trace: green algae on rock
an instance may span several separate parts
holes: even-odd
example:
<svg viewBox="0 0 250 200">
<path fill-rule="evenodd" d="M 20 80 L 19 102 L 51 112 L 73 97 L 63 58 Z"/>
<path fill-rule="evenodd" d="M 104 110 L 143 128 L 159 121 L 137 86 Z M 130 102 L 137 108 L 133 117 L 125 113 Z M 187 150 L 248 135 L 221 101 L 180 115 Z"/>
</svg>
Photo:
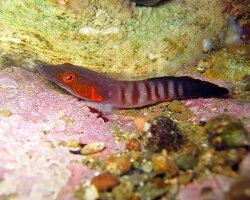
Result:
<svg viewBox="0 0 250 200">
<path fill-rule="evenodd" d="M 211 79 L 218 79 L 228 81 L 239 81 L 245 76 L 250 74 L 250 61 L 249 57 L 250 53 L 250 49 L 249 45 L 241 44 L 236 44 L 226 48 L 225 48 L 217 52 L 216 52 L 209 57 L 208 61 L 210 64 L 210 68 L 206 70 L 203 74 L 205 76 Z"/>
<path fill-rule="evenodd" d="M 34 1 L 28 0 L 21 1 L 13 0 L 1 0 L 0 5 L 0 65 L 16 65 L 33 71 L 37 61 L 53 64 L 69 63 L 90 68 L 99 72 L 113 74 L 122 74 L 126 77 L 139 77 L 160 76 L 172 73 L 179 67 L 193 61 L 201 55 L 202 40 L 206 38 L 218 38 L 225 27 L 226 18 L 223 13 L 223 6 L 221 1 L 192 0 L 176 1 L 167 1 L 155 7 L 137 7 L 128 0 L 117 0 L 69 1 L 66 5 L 59 4 L 51 0 L 44 1 L 38 0 Z"/>
<path fill-rule="evenodd" d="M 230 148 L 244 147 L 249 145 L 248 136 L 248 135 L 242 124 L 240 120 L 233 116 L 228 114 L 221 114 L 207 122 L 205 126 L 205 131 L 211 144 L 217 149 Z"/>
</svg>

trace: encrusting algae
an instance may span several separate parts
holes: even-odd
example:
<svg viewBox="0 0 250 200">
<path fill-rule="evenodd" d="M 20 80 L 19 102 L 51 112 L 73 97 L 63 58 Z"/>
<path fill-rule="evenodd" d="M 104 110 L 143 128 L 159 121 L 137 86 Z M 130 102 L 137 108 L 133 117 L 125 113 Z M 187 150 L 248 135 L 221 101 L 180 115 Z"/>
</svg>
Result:
<svg viewBox="0 0 250 200">
<path fill-rule="evenodd" d="M 155 7 L 139 7 L 127 0 L 80 1 L 82 0 L 68 1 L 65 5 L 56 1 L 26 0 L 22 1 L 10 0 L 2 0 L 0 4 L 0 65 L 16 65 L 33 71 L 38 61 L 51 64 L 59 64 L 68 63 L 86 67 L 99 72 L 122 76 L 126 78 L 153 77 L 171 74 L 184 64 L 190 63 L 202 54 L 202 41 L 206 38 L 218 39 L 226 25 L 226 15 L 222 14 L 224 10 L 221 1 L 185 0 L 181 3 L 177 1 L 165 1 Z"/>
</svg>

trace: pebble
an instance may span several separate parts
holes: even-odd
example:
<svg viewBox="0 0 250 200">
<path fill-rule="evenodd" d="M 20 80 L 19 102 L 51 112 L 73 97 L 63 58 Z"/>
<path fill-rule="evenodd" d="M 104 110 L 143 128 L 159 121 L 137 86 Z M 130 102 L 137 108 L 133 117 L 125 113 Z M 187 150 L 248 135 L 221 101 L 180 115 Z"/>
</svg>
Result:
<svg viewBox="0 0 250 200">
<path fill-rule="evenodd" d="M 135 199 L 134 198 L 134 193 L 133 189 L 134 189 L 133 185 L 131 184 L 132 183 L 127 181 L 119 185 L 112 190 L 112 194 L 113 198 L 111 199 L 118 200 L 126 200 L 130 199 L 133 200 L 137 200 Z M 110 199 L 112 198 L 107 198 Z"/>
<path fill-rule="evenodd" d="M 105 143 L 101 142 L 93 142 L 95 143 L 90 143 L 86 145 L 80 150 L 80 154 L 83 155 L 88 155 L 97 153 L 103 151 L 105 148 Z"/>
<path fill-rule="evenodd" d="M 80 141 L 76 140 L 72 140 L 68 142 L 67 141 L 67 146 L 70 147 L 79 147 L 80 145 Z"/>
<path fill-rule="evenodd" d="M 11 111 L 7 109 L 3 109 L 1 110 L 0 111 L 0 115 L 2 115 L 4 117 L 8 117 L 12 115 Z"/>
<path fill-rule="evenodd" d="M 152 162 L 148 161 L 146 161 L 141 167 L 141 169 L 147 173 L 151 173 L 153 169 L 153 167 L 154 167 Z"/>
<path fill-rule="evenodd" d="M 183 170 L 191 169 L 195 166 L 197 162 L 196 153 L 196 148 L 192 145 L 188 145 L 178 151 L 176 154 L 175 159 L 175 161 L 179 168 Z"/>
<path fill-rule="evenodd" d="M 180 174 L 177 180 L 178 180 L 178 184 L 183 185 L 185 185 L 189 183 L 193 177 L 193 175 L 192 171 L 187 171 L 180 173 Z"/>
<path fill-rule="evenodd" d="M 205 132 L 208 136 L 209 141 L 212 146 L 216 149 L 231 148 L 235 148 L 247 146 L 249 145 L 247 132 L 246 131 L 243 126 L 240 120 L 235 117 L 235 116 L 227 114 L 221 114 L 210 120 L 206 123 L 205 128 Z"/>
<path fill-rule="evenodd" d="M 250 175 L 248 174 L 249 175 L 245 176 L 239 178 L 234 181 L 228 191 L 228 192 L 225 193 L 225 199 L 228 200 L 249 200 L 250 198 L 250 184 L 249 186 L 250 180 Z"/>
<path fill-rule="evenodd" d="M 141 151 L 141 146 L 138 140 L 134 138 L 133 138 L 129 140 L 128 141 L 126 145 L 126 148 L 131 151 L 133 150 L 134 151 Z"/>
<path fill-rule="evenodd" d="M 165 174 L 169 177 L 171 177 L 177 174 L 179 170 L 177 165 L 176 165 L 174 161 L 170 160 L 166 155 L 160 154 L 154 154 L 152 158 L 152 162 L 154 167 L 154 172 L 157 174 Z"/>
<path fill-rule="evenodd" d="M 94 188 L 96 187 L 91 185 L 87 187 L 84 194 L 84 199 L 87 200 L 94 200 L 99 199 L 99 194 L 96 188 Z"/>
<path fill-rule="evenodd" d="M 122 175 L 127 173 L 131 168 L 131 164 L 130 160 L 126 157 L 111 157 L 106 160 L 105 166 L 107 170 L 108 171 L 113 174 L 118 175 Z"/>
<path fill-rule="evenodd" d="M 181 101 L 175 100 L 171 102 L 168 106 L 169 109 L 174 112 L 179 113 L 185 110 L 186 110 L 185 106 L 182 105 Z"/>
<path fill-rule="evenodd" d="M 143 131 L 144 130 L 144 126 L 146 122 L 146 119 L 143 117 L 138 117 L 134 119 L 134 123 L 136 127 L 139 131 Z"/>
<path fill-rule="evenodd" d="M 91 184 L 95 186 L 99 192 L 104 192 L 102 191 L 108 190 L 116 186 L 120 183 L 119 179 L 115 176 L 109 173 L 103 173 L 97 176 L 92 179 Z"/>
<path fill-rule="evenodd" d="M 143 132 L 142 137 L 143 137 L 144 145 L 145 147 L 150 149 L 152 151 L 160 152 L 162 149 L 167 149 L 169 152 L 172 151 L 178 150 L 182 145 L 184 141 L 184 137 L 177 126 L 169 117 L 165 116 L 158 116 L 154 118 L 148 121 L 147 120 L 147 124 L 150 124 L 148 130 Z"/>
</svg>

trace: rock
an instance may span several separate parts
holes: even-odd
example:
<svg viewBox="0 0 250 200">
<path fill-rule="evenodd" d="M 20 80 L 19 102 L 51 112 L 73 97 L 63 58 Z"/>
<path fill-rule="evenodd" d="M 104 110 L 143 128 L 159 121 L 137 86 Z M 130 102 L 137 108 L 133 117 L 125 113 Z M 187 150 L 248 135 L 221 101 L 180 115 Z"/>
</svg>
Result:
<svg viewBox="0 0 250 200">
<path fill-rule="evenodd" d="M 162 197 L 165 193 L 166 195 L 167 189 L 166 187 L 160 187 L 157 185 L 149 182 L 147 183 L 143 186 L 139 192 L 140 196 L 140 199 L 162 199 L 159 197 Z"/>
<path fill-rule="evenodd" d="M 134 138 L 133 138 L 129 140 L 128 141 L 126 145 L 126 148 L 131 151 L 133 150 L 134 151 L 141 151 L 141 146 L 138 140 Z"/>
<path fill-rule="evenodd" d="M 134 199 L 133 184 L 132 186 L 131 182 L 125 181 L 125 182 L 116 187 L 112 190 L 112 196 L 113 196 L 115 200 L 121 200 Z"/>
<path fill-rule="evenodd" d="M 171 177 L 177 174 L 179 170 L 177 165 L 176 165 L 174 161 L 170 160 L 167 156 L 168 155 L 164 155 L 164 153 L 162 154 L 154 154 L 152 158 L 152 160 L 154 168 L 154 172 L 157 174 L 164 174 L 169 177 Z"/>
<path fill-rule="evenodd" d="M 89 200 L 95 200 L 99 199 L 99 194 L 97 190 L 94 186 L 90 185 L 92 186 L 87 187 L 85 191 L 84 198 L 84 199 Z"/>
<path fill-rule="evenodd" d="M 71 145 L 75 145 L 72 147 L 80 147 L 76 150 L 74 149 L 69 151 L 73 154 L 75 154 L 86 155 L 84 156 L 93 154 L 103 151 L 105 148 L 105 143 L 101 142 L 95 142 L 87 144 L 80 144 L 79 142 L 78 146 L 74 146 L 78 143 L 76 142 L 77 143 L 72 142 Z M 80 148 L 82 149 L 79 149 Z"/>
<path fill-rule="evenodd" d="M 186 110 L 185 105 L 184 107 L 181 103 L 181 101 L 175 100 L 171 102 L 168 106 L 169 109 L 174 112 L 179 113 L 185 110 Z"/>
<path fill-rule="evenodd" d="M 194 167 L 197 161 L 197 159 L 194 155 L 188 154 L 183 154 L 179 156 L 176 159 L 176 163 L 180 169 L 185 170 L 190 169 Z"/>
<path fill-rule="evenodd" d="M 104 192 L 102 191 L 108 190 L 114 187 L 120 183 L 119 179 L 115 176 L 111 174 L 107 173 L 103 173 L 97 176 L 92 179 L 91 184 L 95 186 L 99 192 Z"/>
<path fill-rule="evenodd" d="M 241 175 L 244 176 L 248 174 L 250 174 L 250 153 L 248 153 L 248 154 L 240 164 L 239 168 L 240 172 Z"/>
<path fill-rule="evenodd" d="M 4 117 L 8 117 L 12 115 L 11 111 L 7 109 L 3 109 L 1 110 L 0 111 L 0 115 L 2 115 Z"/>
<path fill-rule="evenodd" d="M 208 59 L 208 61 L 210 64 L 210 68 L 206 70 L 203 74 L 204 76 L 209 78 L 212 79 L 218 79 L 222 80 L 236 82 L 234 81 L 239 81 L 246 75 L 250 73 L 249 64 L 249 59 L 250 49 L 249 45 L 241 44 L 235 44 L 220 50 L 211 55 Z"/>
<path fill-rule="evenodd" d="M 184 0 L 180 7 L 176 1 L 169 1 L 157 7 L 137 7 L 128 0 L 104 0 L 100 1 L 64 0 L 37 1 L 28 0 L 24 3 L 16 0 L 12 1 L 0 1 L 0 17 L 1 21 L 0 34 L 0 42 L 1 50 L 0 65 L 14 65 L 34 70 L 36 65 L 37 61 L 53 64 L 69 63 L 89 68 L 102 73 L 116 73 L 120 76 L 137 77 L 159 76 L 163 74 L 176 71 L 179 67 L 200 57 L 202 53 L 199 46 L 204 38 L 218 38 L 222 33 L 226 24 L 226 16 L 222 13 L 224 9 L 221 1 L 208 2 L 204 0 L 200 0 L 198 5 L 195 1 Z M 160 0 L 134 0 L 144 5 L 153 5 Z M 193 14 L 187 16 L 187 12 Z"/>
<path fill-rule="evenodd" d="M 116 175 L 121 175 L 125 174 L 129 171 L 131 167 L 131 163 L 129 159 L 126 157 L 111 157 L 107 159 L 105 165 L 107 171 Z"/>
<path fill-rule="evenodd" d="M 217 149 L 230 148 L 242 147 L 247 146 L 249 145 L 247 132 L 246 131 L 243 126 L 240 120 L 233 116 L 228 114 L 222 114 L 208 121 L 205 126 L 205 132 L 208 136 L 209 141 L 212 146 Z"/>
<path fill-rule="evenodd" d="M 193 175 L 192 171 L 186 171 L 181 173 L 180 172 L 180 176 L 179 174 L 177 181 L 178 179 L 178 184 L 183 185 L 185 185 L 190 182 L 193 177 Z"/>
<path fill-rule="evenodd" d="M 143 131 L 144 129 L 144 127 L 146 120 L 144 117 L 138 117 L 134 119 L 134 123 L 137 128 L 139 131 Z"/>
<path fill-rule="evenodd" d="M 148 173 L 151 173 L 153 169 L 153 163 L 149 161 L 147 161 L 143 163 L 141 167 L 142 170 Z"/>
<path fill-rule="evenodd" d="M 249 186 L 250 180 L 250 176 L 248 173 L 248 175 L 241 177 L 237 178 L 239 179 L 234 180 L 227 192 L 225 194 L 225 200 L 249 200 L 250 198 L 250 184 Z"/>
<path fill-rule="evenodd" d="M 184 141 L 184 137 L 180 131 L 175 123 L 169 118 L 165 116 L 159 116 L 147 121 L 147 129 L 143 132 L 142 136 L 145 143 L 144 142 L 145 147 L 150 149 L 153 151 L 161 151 L 162 149 L 166 149 L 169 151 L 174 151 L 179 149 L 183 143 Z"/>
<path fill-rule="evenodd" d="M 80 141 L 76 140 L 72 140 L 66 143 L 68 144 L 65 144 L 69 147 L 74 147 L 75 148 L 80 147 Z"/>
<path fill-rule="evenodd" d="M 183 170 L 191 169 L 196 165 L 197 161 L 196 153 L 196 149 L 193 145 L 189 145 L 181 149 L 177 152 L 175 157 L 175 161 L 179 168 Z"/>
</svg>

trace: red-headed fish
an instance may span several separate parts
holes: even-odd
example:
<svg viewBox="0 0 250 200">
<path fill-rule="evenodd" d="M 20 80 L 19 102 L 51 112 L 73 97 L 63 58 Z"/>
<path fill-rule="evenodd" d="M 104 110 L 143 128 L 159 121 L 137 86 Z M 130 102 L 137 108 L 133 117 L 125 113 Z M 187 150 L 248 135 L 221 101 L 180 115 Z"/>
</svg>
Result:
<svg viewBox="0 0 250 200">
<path fill-rule="evenodd" d="M 113 79 L 104 75 L 83 67 L 68 65 L 70 64 L 58 65 L 47 65 L 39 64 L 37 67 L 38 72 L 44 77 L 52 81 L 72 94 L 80 98 L 119 108 L 134 108 L 157 103 L 163 101 L 170 101 L 175 99 L 206 98 L 226 95 L 230 92 L 225 88 L 221 87 L 209 82 L 196 79 L 185 76 L 177 77 L 170 76 L 147 79 L 135 81 L 126 81 Z"/>
</svg>

